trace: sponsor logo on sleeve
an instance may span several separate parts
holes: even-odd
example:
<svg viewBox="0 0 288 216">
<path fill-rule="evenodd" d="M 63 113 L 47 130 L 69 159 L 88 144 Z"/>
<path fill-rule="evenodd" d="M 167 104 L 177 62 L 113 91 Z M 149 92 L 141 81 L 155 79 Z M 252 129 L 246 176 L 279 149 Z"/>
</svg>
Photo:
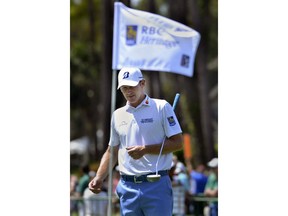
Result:
<svg viewBox="0 0 288 216">
<path fill-rule="evenodd" d="M 174 126 L 176 123 L 173 116 L 171 116 L 167 118 L 168 122 L 170 126 Z"/>
</svg>

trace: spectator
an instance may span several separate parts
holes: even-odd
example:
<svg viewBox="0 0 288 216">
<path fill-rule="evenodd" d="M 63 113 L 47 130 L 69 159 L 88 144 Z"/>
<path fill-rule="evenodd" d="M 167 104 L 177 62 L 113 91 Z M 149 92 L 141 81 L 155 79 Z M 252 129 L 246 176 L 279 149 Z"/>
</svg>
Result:
<svg viewBox="0 0 288 216">
<path fill-rule="evenodd" d="M 202 164 L 198 164 L 200 165 L 197 165 L 196 169 L 191 171 L 190 173 L 190 177 L 194 180 L 195 180 L 195 190 L 191 193 L 196 194 L 203 194 L 204 192 L 208 177 L 207 176 L 205 173 L 206 167 Z"/>
<path fill-rule="evenodd" d="M 205 187 L 204 194 L 205 196 L 210 197 L 218 197 L 218 158 L 213 158 L 212 160 L 208 162 L 208 167 L 210 167 L 210 173 Z M 209 202 L 209 208 L 207 208 L 209 213 L 207 214 L 210 216 L 218 216 L 218 201 L 214 202 Z"/>
<path fill-rule="evenodd" d="M 175 154 L 173 157 L 173 166 L 172 166 L 174 171 L 173 176 L 173 182 L 174 188 L 173 186 L 174 205 L 175 207 L 173 211 L 174 215 L 184 215 L 184 213 L 188 213 L 189 206 L 190 184 L 190 180 L 189 175 L 185 166 L 181 161 L 180 162 Z M 178 207 L 176 209 L 176 207 L 178 203 Z"/>
<path fill-rule="evenodd" d="M 173 161 L 172 166 L 169 173 L 170 178 L 172 183 L 173 197 L 173 212 L 172 210 L 173 216 L 184 216 L 185 214 L 185 191 L 184 186 L 181 185 L 177 179 L 177 176 L 175 175 L 176 165 L 174 162 L 174 155 L 173 157 Z"/>
<path fill-rule="evenodd" d="M 87 186 L 86 188 L 83 195 L 85 210 L 85 216 L 105 216 L 107 215 L 108 199 L 107 187 L 102 187 L 102 191 L 100 193 L 96 194 L 91 191 L 90 190 Z M 90 171 L 89 174 L 89 181 L 91 181 L 96 175 L 97 174 L 93 171 Z"/>
<path fill-rule="evenodd" d="M 186 193 L 190 194 L 190 183 L 189 176 L 186 169 L 185 165 L 182 162 L 178 161 L 176 165 L 176 167 L 174 173 L 174 180 L 181 184 L 184 188 Z"/>
<path fill-rule="evenodd" d="M 90 170 L 89 165 L 82 165 L 80 171 L 80 176 L 78 184 L 76 188 L 76 197 L 78 198 L 82 198 L 84 193 L 84 191 L 88 186 L 90 178 L 89 176 L 89 172 Z M 79 200 L 78 203 L 78 212 L 79 216 L 83 216 L 85 211 L 84 209 L 84 205 L 82 200 Z"/>
<path fill-rule="evenodd" d="M 70 175 L 70 197 L 72 198 L 76 197 L 76 188 L 78 183 L 78 179 L 76 175 Z M 76 212 L 78 211 L 77 205 L 77 201 L 72 199 L 70 201 L 70 215 L 71 215 Z"/>
<path fill-rule="evenodd" d="M 89 178 L 89 174 L 90 170 L 89 165 L 85 165 L 81 167 L 81 174 L 80 174 L 81 176 L 79 180 L 78 187 L 77 185 L 76 191 L 80 196 L 81 197 L 83 196 L 84 190 L 88 187 L 90 176 Z"/>
<path fill-rule="evenodd" d="M 205 165 L 201 164 L 197 164 L 195 171 L 193 168 L 190 173 L 190 177 L 193 181 L 193 185 L 191 188 L 191 192 L 192 194 L 197 196 L 198 194 L 199 196 L 203 195 L 207 181 L 208 178 L 206 174 L 205 173 L 206 168 Z M 196 213 L 194 214 L 201 216 L 203 215 L 204 204 L 206 203 L 202 202 L 198 202 L 192 201 L 190 207 L 193 208 L 189 211 Z"/>
</svg>

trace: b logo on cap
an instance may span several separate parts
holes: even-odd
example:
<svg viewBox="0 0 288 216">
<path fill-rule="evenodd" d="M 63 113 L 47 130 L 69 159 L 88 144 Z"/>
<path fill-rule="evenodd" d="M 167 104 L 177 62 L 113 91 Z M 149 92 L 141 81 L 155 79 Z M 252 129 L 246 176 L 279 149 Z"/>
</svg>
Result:
<svg viewBox="0 0 288 216">
<path fill-rule="evenodd" d="M 129 72 L 125 72 L 123 75 L 123 79 L 125 79 L 129 77 Z"/>
</svg>

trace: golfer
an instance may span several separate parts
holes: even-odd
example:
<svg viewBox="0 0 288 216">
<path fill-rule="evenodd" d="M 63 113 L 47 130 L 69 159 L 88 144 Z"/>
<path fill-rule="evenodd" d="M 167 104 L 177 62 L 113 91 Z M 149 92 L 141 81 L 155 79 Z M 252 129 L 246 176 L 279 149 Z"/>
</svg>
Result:
<svg viewBox="0 0 288 216">
<path fill-rule="evenodd" d="M 168 173 L 172 164 L 172 152 L 182 149 L 182 131 L 172 107 L 167 101 L 158 99 L 150 98 L 145 92 L 145 80 L 141 72 L 138 68 L 122 68 L 118 75 L 118 87 L 127 101 L 126 105 L 113 112 L 111 122 L 110 140 L 108 147 L 101 160 L 96 176 L 89 184 L 89 189 L 95 193 L 100 193 L 104 179 L 108 176 L 109 159 L 113 153 L 113 166 L 118 161 L 121 178 L 116 188 L 116 192 L 120 200 L 120 210 L 122 216 L 171 216 L 173 209 L 173 199 L 171 182 Z M 164 139 L 165 139 L 162 153 L 158 163 L 158 172 L 161 176 L 158 181 L 151 182 L 147 180 L 147 175 L 152 175 L 156 173 L 156 162 Z"/>
</svg>

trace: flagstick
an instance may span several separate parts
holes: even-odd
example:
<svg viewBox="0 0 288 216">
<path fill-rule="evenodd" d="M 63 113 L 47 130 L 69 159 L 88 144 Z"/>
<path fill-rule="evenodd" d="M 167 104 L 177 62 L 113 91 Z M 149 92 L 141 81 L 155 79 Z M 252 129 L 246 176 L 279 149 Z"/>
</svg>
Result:
<svg viewBox="0 0 288 216">
<path fill-rule="evenodd" d="M 113 146 L 110 146 L 111 153 L 110 151 L 110 153 L 108 175 L 109 175 L 108 186 L 108 203 L 107 216 L 112 216 L 112 204 L 113 176 L 113 168 L 112 163 L 113 165 L 113 159 L 114 153 Z M 112 74 L 112 78 L 111 97 L 111 117 L 112 119 L 112 115 L 116 107 L 116 94 L 117 70 L 115 69 L 113 69 Z M 114 63 L 114 58 L 115 58 L 114 54 L 115 50 L 114 49 L 116 49 L 118 45 L 118 40 L 117 42 L 116 37 L 118 33 L 118 28 L 115 28 L 115 25 L 119 19 L 118 16 L 118 8 L 115 12 L 114 10 L 114 20 L 113 27 L 114 25 L 113 31 L 113 52 L 112 57 L 113 61 L 112 64 L 112 68 L 114 68 L 116 67 L 113 67 Z M 119 0 L 115 0 L 114 3 L 115 6 L 115 2 L 119 2 Z M 115 7 L 114 5 L 114 9 L 115 11 Z"/>
<path fill-rule="evenodd" d="M 113 147 L 111 144 L 110 148 L 111 152 L 110 154 L 109 165 L 109 172 L 108 189 L 108 207 L 107 216 L 111 216 L 112 214 L 112 198 L 113 182 L 113 178 L 112 180 L 113 174 L 113 165 L 112 167 L 113 159 Z M 115 70 L 113 70 L 112 75 L 112 81 L 111 98 L 111 116 L 115 109 L 116 105 L 116 75 L 117 71 Z"/>
</svg>

